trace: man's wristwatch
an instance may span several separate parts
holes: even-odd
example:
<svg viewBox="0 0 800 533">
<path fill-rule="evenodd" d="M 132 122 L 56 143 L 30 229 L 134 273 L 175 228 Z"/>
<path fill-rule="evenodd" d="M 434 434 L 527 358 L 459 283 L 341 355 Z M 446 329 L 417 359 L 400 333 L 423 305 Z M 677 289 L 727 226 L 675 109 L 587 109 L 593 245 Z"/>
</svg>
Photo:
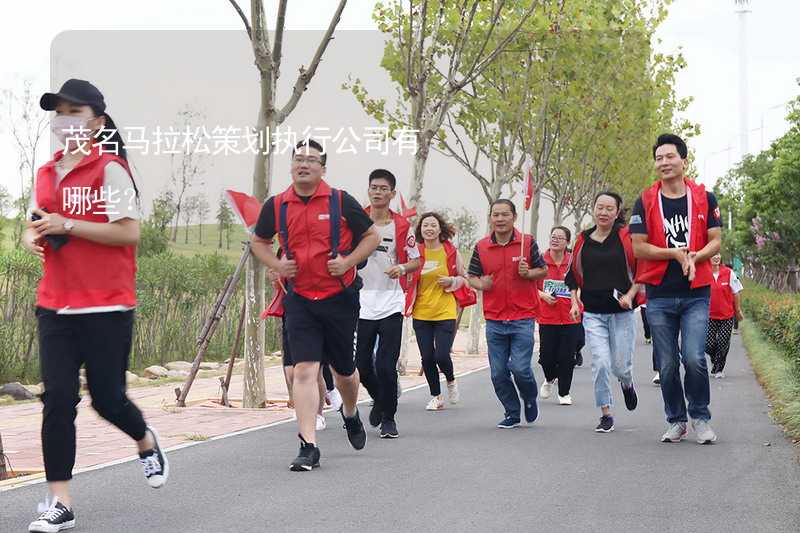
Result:
<svg viewBox="0 0 800 533">
<path fill-rule="evenodd" d="M 74 220 L 70 219 L 65 219 L 64 224 L 63 222 L 63 227 L 66 233 L 68 233 L 74 228 L 75 224 Z"/>
<path fill-rule="evenodd" d="M 402 275 L 406 275 L 406 268 L 404 264 L 401 264 L 397 266 L 400 268 L 401 274 Z"/>
</svg>

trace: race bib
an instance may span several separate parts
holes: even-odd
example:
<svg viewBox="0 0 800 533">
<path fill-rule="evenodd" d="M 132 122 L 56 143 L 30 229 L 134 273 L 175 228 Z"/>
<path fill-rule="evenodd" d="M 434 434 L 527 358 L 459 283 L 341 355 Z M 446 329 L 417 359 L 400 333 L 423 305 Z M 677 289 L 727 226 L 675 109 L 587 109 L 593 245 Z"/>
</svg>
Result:
<svg viewBox="0 0 800 533">
<path fill-rule="evenodd" d="M 564 298 L 571 298 L 571 293 L 565 282 L 561 280 L 545 279 L 543 282 L 543 291 L 551 294 L 557 297 Z"/>
</svg>

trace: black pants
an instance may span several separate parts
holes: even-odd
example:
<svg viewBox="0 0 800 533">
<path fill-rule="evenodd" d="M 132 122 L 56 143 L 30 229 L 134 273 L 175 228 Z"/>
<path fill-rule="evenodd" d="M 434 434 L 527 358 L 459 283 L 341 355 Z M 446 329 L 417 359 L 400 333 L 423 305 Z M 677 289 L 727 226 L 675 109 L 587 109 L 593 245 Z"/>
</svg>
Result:
<svg viewBox="0 0 800 533">
<path fill-rule="evenodd" d="M 370 320 L 360 319 L 357 332 L 356 363 L 362 383 L 381 410 L 385 419 L 393 420 L 397 410 L 397 373 L 396 368 L 400 353 L 403 323 L 403 317 L 399 312 L 379 320 Z M 376 340 L 378 344 L 377 353 L 373 364 Z"/>
<path fill-rule="evenodd" d="M 582 330 L 579 324 L 553 325 L 539 324 L 540 342 L 540 357 L 539 361 L 543 369 L 546 380 L 550 382 L 558 378 L 558 396 L 565 396 L 569 394 L 573 377 L 573 373 L 575 362 L 575 355 L 581 336 Z"/>
<path fill-rule="evenodd" d="M 734 323 L 734 318 L 729 319 L 721 320 L 710 319 L 709 321 L 705 346 L 705 351 L 710 357 L 712 364 L 711 373 L 723 372 L 730 347 L 731 336 Z"/>
<path fill-rule="evenodd" d="M 649 323 L 647 318 L 646 307 L 640 307 L 640 311 L 643 326 L 644 334 L 645 339 L 651 339 L 651 333 Z"/>
<path fill-rule="evenodd" d="M 42 444 L 47 481 L 63 481 L 71 479 L 76 453 L 76 434 L 74 421 L 77 415 L 77 406 L 80 401 L 79 390 L 79 368 L 85 364 L 87 382 L 93 406 L 97 413 L 137 441 L 144 439 L 146 427 L 141 411 L 126 397 L 126 374 L 131 347 L 134 315 L 134 311 L 70 315 L 59 315 L 49 310 L 37 309 L 41 375 L 45 390 L 42 396 L 43 403 Z"/>
<path fill-rule="evenodd" d="M 413 326 L 417 342 L 421 355 L 423 369 L 432 396 L 439 396 L 441 392 L 439 377 L 439 371 L 443 372 L 447 381 L 451 382 L 455 380 L 452 359 L 450 354 L 455 335 L 456 320 L 431 321 L 414 319 Z"/>
</svg>

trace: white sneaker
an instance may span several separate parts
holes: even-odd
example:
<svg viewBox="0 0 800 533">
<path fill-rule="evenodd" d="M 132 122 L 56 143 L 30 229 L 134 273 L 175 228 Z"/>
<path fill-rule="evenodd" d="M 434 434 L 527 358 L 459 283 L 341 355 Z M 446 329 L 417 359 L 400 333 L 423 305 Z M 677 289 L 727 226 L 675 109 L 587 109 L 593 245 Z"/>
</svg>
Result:
<svg viewBox="0 0 800 533">
<path fill-rule="evenodd" d="M 447 387 L 448 399 L 451 404 L 457 404 L 460 399 L 459 389 L 455 380 L 451 382 L 447 382 Z"/>
<path fill-rule="evenodd" d="M 321 431 L 326 429 L 327 425 L 325 417 L 317 413 L 316 418 L 316 429 L 317 431 Z"/>
<path fill-rule="evenodd" d="M 653 385 L 658 386 L 660 385 L 660 373 L 658 372 L 656 372 L 652 379 L 652 381 Z"/>
<path fill-rule="evenodd" d="M 711 376 L 716 379 L 721 379 L 725 377 L 725 376 L 724 372 L 720 371 L 721 372 L 713 373 L 712 372 Z"/>
<path fill-rule="evenodd" d="M 700 444 L 713 444 L 717 439 L 717 437 L 713 430 L 707 421 L 703 420 L 692 420 L 692 426 L 696 435 L 696 442 Z"/>
<path fill-rule="evenodd" d="M 558 395 L 559 404 L 562 405 L 572 405 L 572 399 L 570 395 L 568 394 L 569 395 L 562 396 Z"/>
<path fill-rule="evenodd" d="M 332 391 L 328 392 L 328 396 L 330 401 L 330 406 L 332 410 L 337 411 L 341 408 L 343 401 L 338 389 L 334 388 Z"/>
<path fill-rule="evenodd" d="M 435 411 L 444 409 L 445 405 L 443 400 L 441 396 L 436 396 L 432 397 L 428 404 L 426 406 L 426 410 L 431 411 Z"/>
<path fill-rule="evenodd" d="M 546 399 L 550 398 L 553 392 L 554 386 L 557 381 L 557 379 L 551 382 L 545 381 L 542 385 L 540 389 L 540 395 L 541 399 Z"/>
</svg>

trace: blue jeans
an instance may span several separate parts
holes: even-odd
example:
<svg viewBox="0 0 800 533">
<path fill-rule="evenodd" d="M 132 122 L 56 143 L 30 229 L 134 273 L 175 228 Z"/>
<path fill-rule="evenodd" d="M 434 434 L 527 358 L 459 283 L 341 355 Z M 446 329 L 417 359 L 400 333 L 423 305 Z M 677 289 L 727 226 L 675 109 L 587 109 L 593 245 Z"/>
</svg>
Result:
<svg viewBox="0 0 800 533">
<path fill-rule="evenodd" d="M 531 364 L 534 345 L 534 319 L 522 319 L 505 321 L 486 320 L 486 333 L 492 382 L 497 396 L 506 411 L 504 416 L 519 419 L 521 410 L 520 395 L 524 401 L 535 401 L 537 394 L 537 386 Z"/>
<path fill-rule="evenodd" d="M 647 315 L 651 329 L 654 353 L 660 368 L 661 390 L 665 408 L 667 423 L 687 422 L 687 409 L 684 393 L 688 404 L 688 414 L 692 419 L 708 421 L 711 417 L 709 409 L 710 391 L 707 365 L 704 352 L 709 316 L 709 296 L 688 298 L 657 298 L 648 300 Z M 684 387 L 680 380 L 680 364 L 682 360 L 685 370 Z M 679 334 L 681 339 L 680 349 L 678 343 Z"/>
<path fill-rule="evenodd" d="M 583 323 L 586 335 L 586 343 L 591 352 L 592 358 L 591 364 L 595 401 L 597 407 L 610 407 L 613 403 L 613 398 L 610 386 L 610 375 L 613 374 L 623 385 L 628 386 L 632 384 L 633 355 L 635 346 L 635 319 L 633 311 L 625 311 L 618 313 L 605 313 L 601 314 L 585 312 L 583 316 Z"/>
</svg>

